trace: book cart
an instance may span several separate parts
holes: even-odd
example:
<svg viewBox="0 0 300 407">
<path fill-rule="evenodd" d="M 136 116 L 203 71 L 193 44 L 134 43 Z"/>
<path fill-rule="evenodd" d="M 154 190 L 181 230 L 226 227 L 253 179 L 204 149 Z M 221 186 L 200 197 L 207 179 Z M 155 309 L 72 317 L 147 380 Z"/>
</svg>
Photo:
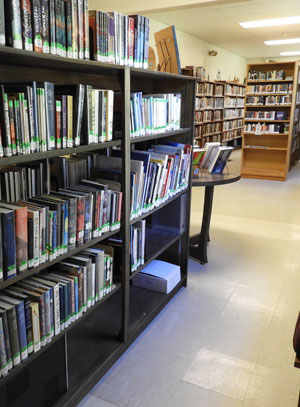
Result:
<svg viewBox="0 0 300 407">
<path fill-rule="evenodd" d="M 123 196 L 121 230 L 123 244 L 120 257 L 120 270 L 114 270 L 114 276 L 121 276 L 114 281 L 114 289 L 81 317 L 58 335 L 53 337 L 52 341 L 19 365 L 11 370 L 8 375 L 0 379 L 0 405 L 4 407 L 45 406 L 75 406 L 125 351 L 178 291 L 187 284 L 190 200 L 191 185 L 156 208 L 134 220 L 130 221 L 130 149 L 145 149 L 164 140 L 170 140 L 188 144 L 193 143 L 195 100 L 195 79 L 183 76 L 142 70 L 90 61 L 83 61 L 13 49 L 2 46 L 0 50 L 0 73 L 1 83 L 10 82 L 48 81 L 57 84 L 89 84 L 102 89 L 112 89 L 116 92 L 121 92 L 122 106 L 122 139 L 109 142 L 50 151 L 28 155 L 0 158 L 0 166 L 45 160 L 58 156 L 121 147 L 122 151 L 122 186 Z M 130 138 L 130 93 L 139 91 L 150 94 L 180 92 L 182 97 L 181 116 L 181 130 L 137 138 Z M 181 281 L 168 295 L 133 286 L 131 282 L 133 275 L 137 273 L 151 261 L 158 258 L 181 266 Z M 146 246 L 146 255 L 145 264 L 132 274 L 130 270 L 130 225 L 140 219 L 147 219 Z M 28 270 L 11 279 L 0 282 L 0 290 L 31 275 L 40 273 L 49 266 L 67 258 L 98 242 L 104 241 L 115 233 L 110 232 L 58 257 L 53 261 Z"/>
<path fill-rule="evenodd" d="M 291 167 L 294 163 L 299 144 L 299 133 L 295 123 L 299 121 L 298 108 L 299 113 L 299 99 L 297 102 L 298 80 L 298 62 L 274 62 L 270 63 L 261 63 L 248 65 L 247 72 L 246 104 L 245 113 L 245 129 L 242 150 L 242 177 L 285 181 Z M 256 77 L 250 76 L 250 72 L 256 72 Z"/>
</svg>

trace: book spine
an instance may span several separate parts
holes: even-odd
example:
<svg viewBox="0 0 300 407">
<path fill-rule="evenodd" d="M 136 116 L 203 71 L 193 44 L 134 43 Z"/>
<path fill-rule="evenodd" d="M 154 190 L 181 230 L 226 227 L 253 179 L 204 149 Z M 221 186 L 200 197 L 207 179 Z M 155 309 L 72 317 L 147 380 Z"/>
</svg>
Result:
<svg viewBox="0 0 300 407">
<path fill-rule="evenodd" d="M 55 113 L 54 108 L 55 110 L 54 89 L 54 84 L 49 82 L 45 82 L 44 84 L 45 88 L 45 107 L 46 117 L 47 139 L 47 144 L 48 150 L 54 150 L 55 148 Z"/>
<path fill-rule="evenodd" d="M 3 329 L 4 337 L 6 353 L 8 370 L 11 370 L 13 366 L 12 353 L 10 341 L 9 330 L 7 311 L 5 311 L 2 313 L 2 317 Z"/>
<path fill-rule="evenodd" d="M 67 201 L 65 201 L 63 207 L 63 212 L 62 217 L 63 215 L 62 232 L 62 252 L 63 254 L 67 253 L 68 249 L 68 230 L 69 212 L 69 206 Z"/>
<path fill-rule="evenodd" d="M 30 306 L 30 302 L 29 298 L 26 298 L 24 301 L 24 306 L 25 320 L 26 328 L 27 348 L 28 354 L 29 356 L 32 352 L 33 354 L 33 341 L 32 324 Z"/>
<path fill-rule="evenodd" d="M 7 357 L 5 343 L 4 334 L 3 319 L 4 318 L 0 317 L 0 370 L 1 374 L 3 377 L 7 375 L 8 374 L 8 370 Z"/>
<path fill-rule="evenodd" d="M 76 246 L 77 226 L 77 202 L 74 198 L 74 200 L 69 202 L 69 220 L 68 224 L 69 250 L 73 250 Z"/>
<path fill-rule="evenodd" d="M 61 120 L 62 110 L 61 101 L 57 100 L 56 101 L 56 142 L 56 149 L 61 149 L 62 145 L 61 135 L 62 131 L 62 118 Z"/>
<path fill-rule="evenodd" d="M 51 341 L 51 313 L 50 306 L 51 308 L 50 290 L 49 290 L 44 293 L 45 317 L 45 329 L 46 339 L 46 343 L 50 343 Z"/>
<path fill-rule="evenodd" d="M 83 197 L 79 197 L 77 200 L 77 246 L 79 246 L 83 244 L 84 232 L 84 226 L 85 220 L 84 222 L 85 214 L 85 198 Z"/>
<path fill-rule="evenodd" d="M 38 303 L 34 302 L 30 302 L 30 307 L 32 324 L 33 340 L 33 349 L 34 353 L 38 352 L 39 351 L 41 347 L 40 334 L 40 325 L 39 308 Z"/>
<path fill-rule="evenodd" d="M 83 21 L 84 19 L 83 0 L 78 0 L 78 33 L 79 53 L 79 59 L 84 59 L 84 37 L 83 39 L 84 33 L 84 25 Z"/>
<path fill-rule="evenodd" d="M 14 99 L 13 102 L 13 108 L 14 120 L 15 130 L 16 150 L 16 154 L 24 154 L 24 153 L 23 146 L 24 148 L 23 139 L 23 133 L 21 127 L 20 107 L 20 105 L 18 100 Z"/>
<path fill-rule="evenodd" d="M 73 96 L 69 95 L 67 95 L 67 147 L 73 147 Z"/>
<path fill-rule="evenodd" d="M 11 142 L 10 127 L 9 111 L 8 104 L 8 100 L 7 95 L 4 91 L 4 86 L 0 86 L 0 122 L 2 138 L 4 151 L 4 155 L 7 156 L 11 156 L 12 154 Z"/>
<path fill-rule="evenodd" d="M 56 54 L 60 56 L 62 56 L 62 45 L 61 26 L 61 7 L 60 0 L 54 0 L 55 23 L 55 34 L 56 50 Z"/>
<path fill-rule="evenodd" d="M 55 10 L 55 0 L 48 0 L 49 2 L 49 24 L 50 44 L 50 52 L 52 55 L 56 55 L 57 52 L 56 47 L 56 29 Z"/>
<path fill-rule="evenodd" d="M 22 39 L 22 28 L 21 19 L 20 0 L 11 0 L 4 2 L 5 7 L 6 35 L 6 39 L 7 45 L 11 46 L 15 48 L 21 49 L 23 48 Z"/>
<path fill-rule="evenodd" d="M 43 45 L 42 52 L 45 53 L 49 53 L 50 51 L 50 47 L 49 18 L 49 5 L 48 0 L 41 0 L 41 9 L 42 37 Z"/>
<path fill-rule="evenodd" d="M 14 306 L 13 308 L 8 311 L 8 320 L 9 334 L 11 347 L 13 363 L 13 366 L 16 366 L 21 363 L 20 350 L 19 338 L 18 333 L 18 328 L 16 310 Z"/>
<path fill-rule="evenodd" d="M 59 288 L 59 284 L 56 284 L 53 288 L 53 303 L 54 323 L 54 334 L 57 335 L 60 333 L 60 300 L 59 296 L 60 296 Z"/>
<path fill-rule="evenodd" d="M 41 4 L 40 0 L 31 0 L 31 5 L 33 24 L 32 23 L 33 29 L 33 48 L 35 52 L 37 52 L 41 53 L 43 49 L 42 31 L 41 10 Z"/>
<path fill-rule="evenodd" d="M 30 0 L 22 0 L 20 1 L 21 13 L 22 29 L 23 41 L 24 49 L 26 50 L 33 51 L 32 32 L 32 20 L 31 7 Z"/>
<path fill-rule="evenodd" d="M 24 132 L 25 140 L 25 150 L 26 154 L 30 154 L 31 150 L 31 132 L 30 125 L 31 127 L 30 120 L 30 114 L 27 101 L 24 97 L 24 94 L 20 94 L 21 98 L 22 107 L 23 115 Z"/>
<path fill-rule="evenodd" d="M 83 116 L 84 108 L 85 96 L 85 92 L 84 85 L 80 84 L 78 86 L 78 92 L 76 100 L 76 106 L 77 108 L 74 115 L 74 119 L 76 120 L 75 127 L 76 131 L 75 132 L 75 146 L 79 146 L 81 141 L 81 132 Z"/>
<path fill-rule="evenodd" d="M 15 216 L 13 211 L 1 215 L 2 233 L 2 237 L 4 257 L 3 261 L 4 269 L 4 279 L 12 278 L 16 276 L 16 250 L 15 227 Z"/>
<path fill-rule="evenodd" d="M 107 103 L 106 126 L 107 130 L 106 137 L 106 141 L 111 141 L 113 138 L 113 116 L 114 96 L 114 91 L 110 90 L 108 90 L 107 93 Z"/>
<path fill-rule="evenodd" d="M 33 217 L 33 233 L 34 231 L 33 237 L 34 246 L 33 244 L 34 263 L 34 267 L 37 267 L 40 263 L 39 258 L 40 260 L 40 227 L 39 212 L 37 211 L 35 211 Z"/>
<path fill-rule="evenodd" d="M 0 45 L 5 45 L 6 41 L 5 30 L 5 22 L 4 5 L 4 0 L 0 0 Z"/>
<path fill-rule="evenodd" d="M 28 240 L 27 217 L 27 207 L 23 207 L 15 211 L 15 220 L 16 242 L 16 256 L 17 272 L 22 273 L 26 271 L 28 267 Z"/>
<path fill-rule="evenodd" d="M 83 0 L 84 14 L 84 56 L 86 60 L 89 60 L 90 58 L 90 49 L 89 30 L 89 17 L 88 0 Z"/>
<path fill-rule="evenodd" d="M 61 0 L 60 3 L 60 9 L 61 33 L 62 51 L 62 56 L 65 57 L 67 56 L 67 34 L 66 27 L 67 21 L 66 23 L 65 7 L 64 0 Z"/>
<path fill-rule="evenodd" d="M 26 324 L 25 319 L 24 304 L 22 300 L 16 307 L 16 312 L 18 328 L 19 340 L 20 347 L 21 359 L 22 361 L 28 359 L 27 343 Z"/>
<path fill-rule="evenodd" d="M 16 131 L 15 122 L 14 104 L 14 100 L 10 99 L 8 99 L 8 105 L 9 121 L 10 129 L 11 143 L 11 147 L 12 155 L 16 155 L 17 153 Z"/>
<path fill-rule="evenodd" d="M 77 0 L 72 0 L 72 42 L 73 58 L 78 59 L 78 7 Z"/>
<path fill-rule="evenodd" d="M 67 148 L 67 97 L 66 95 L 62 95 L 62 148 Z"/>
<path fill-rule="evenodd" d="M 98 49 L 98 36 L 99 34 L 97 30 L 97 11 L 93 10 L 92 10 L 90 11 L 89 12 L 89 26 L 91 46 L 91 56 L 93 60 L 97 61 Z"/>
<path fill-rule="evenodd" d="M 65 6 L 66 26 L 66 47 L 67 57 L 69 58 L 73 58 L 72 39 L 72 0 L 65 0 Z"/>
<path fill-rule="evenodd" d="M 145 17 L 144 18 L 144 65 L 144 69 L 148 69 L 149 48 L 149 44 L 150 26 L 150 22 L 149 18 Z"/>
</svg>

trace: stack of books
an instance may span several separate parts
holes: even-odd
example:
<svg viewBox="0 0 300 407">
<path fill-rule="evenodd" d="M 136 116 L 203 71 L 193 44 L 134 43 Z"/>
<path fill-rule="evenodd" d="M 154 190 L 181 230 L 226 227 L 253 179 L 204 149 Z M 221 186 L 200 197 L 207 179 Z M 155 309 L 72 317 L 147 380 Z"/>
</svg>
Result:
<svg viewBox="0 0 300 407">
<path fill-rule="evenodd" d="M 53 337 L 59 334 L 79 318 L 100 300 L 114 289 L 113 280 L 113 265 L 114 249 L 109 246 L 96 245 L 79 253 L 56 265 L 45 273 L 25 279 L 1 291 L 0 296 L 0 343 L 1 347 L 0 360 L 0 375 L 6 376 L 11 369 L 27 359 L 32 353 L 36 353 L 43 347 L 52 341 Z"/>
<path fill-rule="evenodd" d="M 199 175 L 200 169 L 207 169 L 209 173 L 213 174 L 217 174 L 221 175 L 231 154 L 233 147 L 229 146 L 221 146 L 221 142 L 209 142 L 205 144 L 204 148 L 194 148 L 193 153 L 193 176 L 196 177 Z"/>
</svg>

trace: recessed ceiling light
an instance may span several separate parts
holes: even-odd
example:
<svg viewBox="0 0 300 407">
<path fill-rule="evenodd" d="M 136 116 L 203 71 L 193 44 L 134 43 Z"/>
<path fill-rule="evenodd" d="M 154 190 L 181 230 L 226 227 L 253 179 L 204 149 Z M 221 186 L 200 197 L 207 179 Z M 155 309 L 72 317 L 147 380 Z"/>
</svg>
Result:
<svg viewBox="0 0 300 407">
<path fill-rule="evenodd" d="M 292 51 L 290 52 L 281 52 L 280 55 L 283 56 L 293 56 L 300 55 L 300 51 Z"/>
<path fill-rule="evenodd" d="M 300 38 L 295 38 L 293 39 L 289 39 L 275 40 L 265 41 L 264 43 L 267 45 L 280 45 L 291 44 L 295 44 L 300 43 Z"/>
<path fill-rule="evenodd" d="M 243 28 L 249 28 L 268 27 L 277 26 L 293 24 L 299 24 L 300 22 L 300 16 L 295 16 L 291 17 L 279 18 L 275 19 L 261 20 L 247 22 L 239 23 Z"/>
</svg>

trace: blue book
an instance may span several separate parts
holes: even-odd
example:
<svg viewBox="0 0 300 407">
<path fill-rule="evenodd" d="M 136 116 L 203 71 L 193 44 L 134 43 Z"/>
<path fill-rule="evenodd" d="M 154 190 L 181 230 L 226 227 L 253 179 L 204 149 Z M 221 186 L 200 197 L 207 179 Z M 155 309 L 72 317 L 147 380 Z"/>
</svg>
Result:
<svg viewBox="0 0 300 407">
<path fill-rule="evenodd" d="M 21 300 L 19 300 L 10 296 L 2 294 L 0 294 L 0 300 L 14 306 L 16 311 L 17 323 L 18 331 L 18 335 L 20 347 L 21 359 L 22 361 L 27 359 L 28 357 L 27 341 L 26 324 L 25 315 L 24 302 Z"/>
<path fill-rule="evenodd" d="M 57 212 L 55 211 L 49 211 L 52 213 L 53 223 L 53 227 L 52 225 L 53 230 L 52 239 L 52 254 L 53 252 L 56 257 L 57 251 L 57 241 L 56 237 L 57 229 Z"/>
<path fill-rule="evenodd" d="M 4 280 L 12 278 L 16 276 L 16 247 L 15 224 L 15 217 L 14 210 L 9 210 L 4 208 L 0 208 L 0 212 L 2 231 L 2 239 L 3 261 L 3 266 Z"/>
<path fill-rule="evenodd" d="M 213 161 L 208 169 L 209 173 L 215 174 L 219 174 L 219 175 L 223 174 L 223 171 L 230 156 L 232 151 L 233 151 L 233 147 L 227 146 L 222 146 L 224 147 L 219 147 L 218 151 Z"/>
</svg>

